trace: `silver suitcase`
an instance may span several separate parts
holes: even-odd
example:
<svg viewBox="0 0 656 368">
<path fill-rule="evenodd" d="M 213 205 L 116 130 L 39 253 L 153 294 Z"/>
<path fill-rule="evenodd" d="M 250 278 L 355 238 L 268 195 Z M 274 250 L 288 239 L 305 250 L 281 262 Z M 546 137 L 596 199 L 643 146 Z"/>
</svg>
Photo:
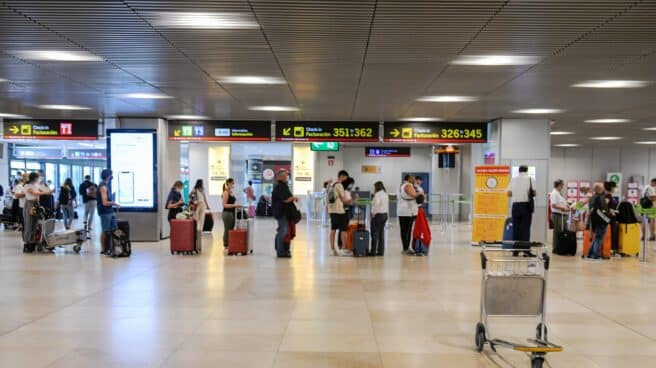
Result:
<svg viewBox="0 0 656 368">
<path fill-rule="evenodd" d="M 46 242 L 49 248 L 53 248 L 58 246 L 69 245 L 76 245 L 76 251 L 81 244 L 86 240 L 86 235 L 84 231 L 80 229 L 78 230 L 66 230 L 58 232 L 54 232 L 46 236 Z"/>
</svg>

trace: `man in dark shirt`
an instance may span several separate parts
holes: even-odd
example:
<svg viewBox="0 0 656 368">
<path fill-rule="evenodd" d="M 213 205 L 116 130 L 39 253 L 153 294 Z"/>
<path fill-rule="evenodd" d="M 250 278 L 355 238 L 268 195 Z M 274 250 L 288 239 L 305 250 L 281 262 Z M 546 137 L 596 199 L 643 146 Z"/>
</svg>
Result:
<svg viewBox="0 0 656 368">
<path fill-rule="evenodd" d="M 81 183 L 79 187 L 79 192 L 82 197 L 84 205 L 84 215 L 83 220 L 86 232 L 92 231 L 92 225 L 94 217 L 94 213 L 97 206 L 97 185 L 91 181 L 91 176 L 86 174 L 84 182 Z"/>
<path fill-rule="evenodd" d="M 288 232 L 288 225 L 289 220 L 287 216 L 287 206 L 298 200 L 298 198 L 294 197 L 291 192 L 288 185 L 288 179 L 289 173 L 284 169 L 278 171 L 277 176 L 277 181 L 272 193 L 272 206 L 273 216 L 276 218 L 278 225 L 275 241 L 275 245 L 277 256 L 287 258 L 291 257 L 290 251 L 284 242 Z"/>
</svg>

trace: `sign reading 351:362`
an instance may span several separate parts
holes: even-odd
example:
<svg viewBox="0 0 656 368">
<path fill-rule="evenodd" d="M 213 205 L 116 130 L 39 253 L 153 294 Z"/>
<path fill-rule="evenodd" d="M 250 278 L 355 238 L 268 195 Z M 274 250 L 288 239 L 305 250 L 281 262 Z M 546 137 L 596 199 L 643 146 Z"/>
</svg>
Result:
<svg viewBox="0 0 656 368">
<path fill-rule="evenodd" d="M 291 122 L 280 121 L 276 123 L 276 141 L 324 142 L 378 142 L 380 133 L 380 127 L 378 122 Z"/>
</svg>

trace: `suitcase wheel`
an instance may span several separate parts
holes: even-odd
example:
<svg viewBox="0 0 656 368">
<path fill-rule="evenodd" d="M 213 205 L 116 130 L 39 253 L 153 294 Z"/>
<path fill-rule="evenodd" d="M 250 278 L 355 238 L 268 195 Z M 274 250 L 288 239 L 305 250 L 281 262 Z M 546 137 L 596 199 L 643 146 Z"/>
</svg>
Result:
<svg viewBox="0 0 656 368">
<path fill-rule="evenodd" d="M 79 245 L 75 245 L 73 248 L 74 252 L 79 254 L 81 250 L 81 246 Z"/>
<path fill-rule="evenodd" d="M 170 251 L 172 256 L 173 255 L 176 253 L 172 250 Z"/>
</svg>

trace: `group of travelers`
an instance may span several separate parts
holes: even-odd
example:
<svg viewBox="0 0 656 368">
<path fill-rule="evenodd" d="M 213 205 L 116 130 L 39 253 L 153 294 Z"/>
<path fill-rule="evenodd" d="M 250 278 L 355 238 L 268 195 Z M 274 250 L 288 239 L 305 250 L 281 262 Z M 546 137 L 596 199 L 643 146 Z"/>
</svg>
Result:
<svg viewBox="0 0 656 368">
<path fill-rule="evenodd" d="M 45 179 L 42 171 L 19 173 L 18 178 L 14 181 L 12 190 L 13 198 L 12 208 L 18 224 L 17 228 L 22 232 L 23 248 L 26 253 L 34 251 L 37 241 L 38 223 L 41 217 L 50 218 L 50 217 L 61 218 L 65 229 L 70 230 L 77 214 L 75 210 L 78 206 L 78 194 L 82 199 L 84 206 L 84 214 L 83 218 L 84 230 L 88 235 L 92 229 L 96 208 L 100 216 L 103 229 L 111 227 L 107 223 L 107 208 L 119 205 L 109 201 L 110 195 L 106 187 L 111 178 L 111 170 L 104 170 L 101 175 L 102 181 L 100 191 L 103 201 L 98 201 L 99 186 L 92 181 L 90 176 L 86 175 L 84 181 L 76 188 L 71 178 L 66 178 L 58 191 Z"/>
<path fill-rule="evenodd" d="M 344 170 L 340 170 L 334 182 L 328 181 L 324 183 L 326 201 L 330 218 L 330 251 L 333 256 L 340 256 L 351 255 L 351 251 L 343 247 L 349 240 L 349 224 L 354 215 L 354 211 L 364 211 L 357 205 L 359 188 L 354 186 L 354 179 Z M 419 207 L 424 203 L 425 195 L 422 186 L 421 178 L 406 175 L 399 189 L 397 208 L 404 254 L 413 255 L 414 251 L 411 245 L 413 228 L 413 224 L 418 213 Z M 371 201 L 370 237 L 371 241 L 368 252 L 368 256 L 383 256 L 385 252 L 385 229 L 389 215 L 389 196 L 384 185 L 380 180 L 374 183 Z"/>
</svg>

